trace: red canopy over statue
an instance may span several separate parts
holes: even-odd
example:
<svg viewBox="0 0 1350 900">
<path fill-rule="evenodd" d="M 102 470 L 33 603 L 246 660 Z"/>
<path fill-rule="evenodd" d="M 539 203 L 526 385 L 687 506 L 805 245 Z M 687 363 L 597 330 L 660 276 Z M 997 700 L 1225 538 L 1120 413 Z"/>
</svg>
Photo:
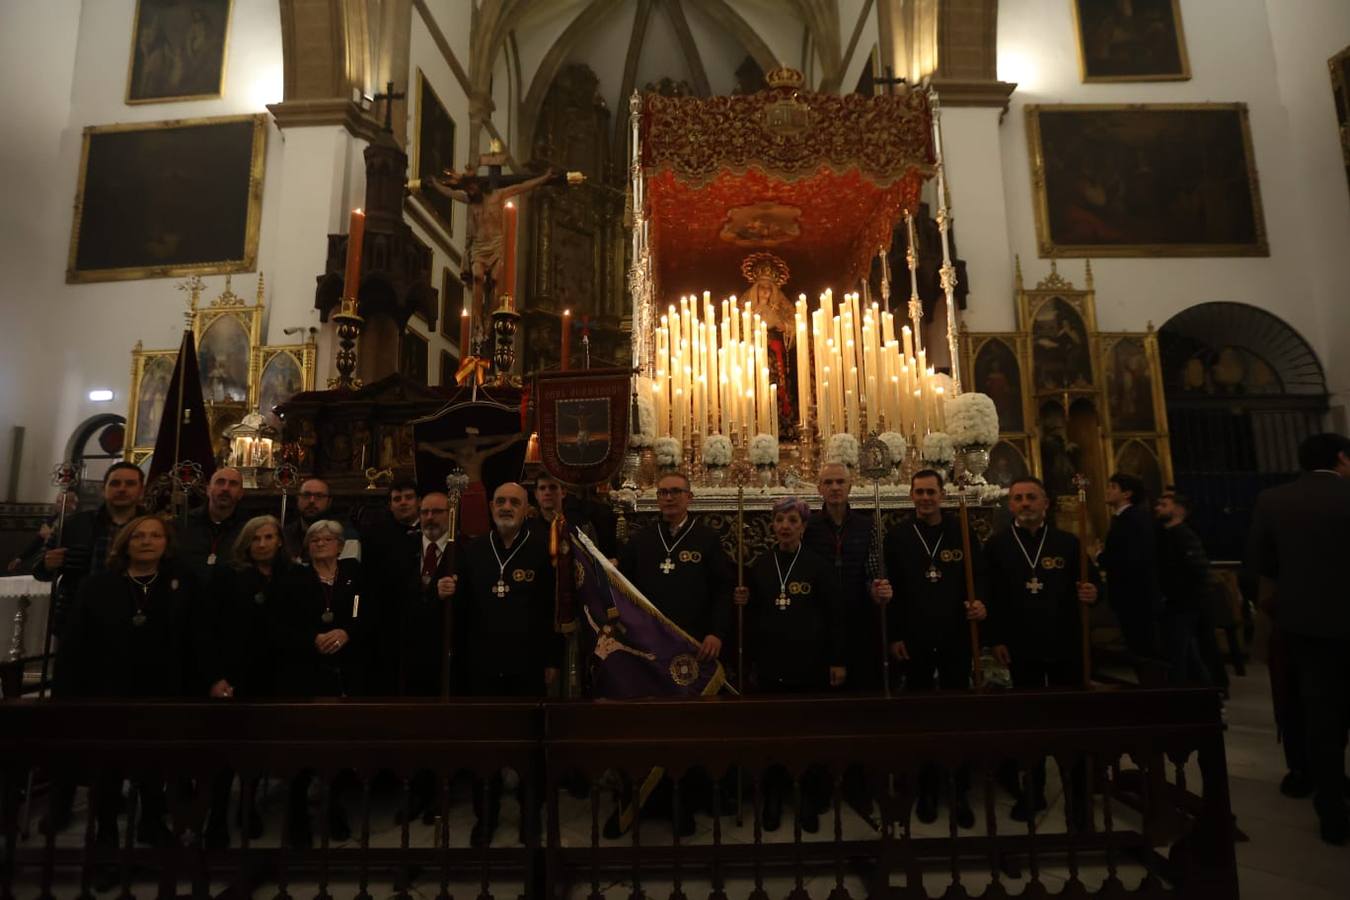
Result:
<svg viewBox="0 0 1350 900">
<path fill-rule="evenodd" d="M 694 98 L 647 95 L 641 99 L 639 132 L 642 200 L 646 219 L 652 299 L 659 308 L 676 295 L 708 289 L 719 295 L 744 291 L 739 263 L 754 250 L 770 250 L 787 261 L 792 274 L 787 293 L 852 290 L 868 269 L 872 256 L 889 247 L 894 223 L 917 206 L 921 183 L 935 173 L 932 122 L 926 91 L 874 97 L 820 94 L 800 89 L 801 74 L 787 69 L 768 74 L 769 89 L 752 95 Z"/>
</svg>

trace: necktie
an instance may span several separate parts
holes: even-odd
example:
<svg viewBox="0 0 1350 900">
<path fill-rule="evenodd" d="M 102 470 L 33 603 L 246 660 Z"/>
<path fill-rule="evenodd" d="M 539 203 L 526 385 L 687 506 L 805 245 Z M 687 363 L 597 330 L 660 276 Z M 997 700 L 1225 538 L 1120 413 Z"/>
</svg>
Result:
<svg viewBox="0 0 1350 900">
<path fill-rule="evenodd" d="M 424 583 L 428 583 L 435 576 L 438 562 L 438 546 L 434 543 L 429 543 L 426 548 L 422 564 L 422 575 Z"/>
</svg>

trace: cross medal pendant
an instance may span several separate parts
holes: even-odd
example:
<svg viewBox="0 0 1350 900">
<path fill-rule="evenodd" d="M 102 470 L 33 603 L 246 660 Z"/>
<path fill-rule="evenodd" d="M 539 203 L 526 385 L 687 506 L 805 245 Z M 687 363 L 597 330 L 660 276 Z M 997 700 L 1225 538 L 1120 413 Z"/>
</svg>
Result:
<svg viewBox="0 0 1350 900">
<path fill-rule="evenodd" d="M 925 578 L 932 583 L 937 583 L 942 577 L 941 571 L 934 565 L 930 565 L 925 574 Z"/>
<path fill-rule="evenodd" d="M 1044 584 L 1040 582 L 1037 576 L 1033 575 L 1032 579 L 1025 583 L 1025 587 L 1031 594 L 1036 595 L 1043 589 Z"/>
<path fill-rule="evenodd" d="M 509 588 L 503 580 L 499 579 L 492 589 L 494 595 L 499 598 L 504 598 L 509 592 Z"/>
<path fill-rule="evenodd" d="M 668 556 L 664 560 L 659 567 L 663 574 L 670 574 L 675 569 L 675 565 L 672 559 Z"/>
<path fill-rule="evenodd" d="M 778 609 L 785 610 L 790 606 L 791 602 L 790 598 L 786 594 L 785 592 L 780 592 L 780 594 L 775 602 Z"/>
<path fill-rule="evenodd" d="M 322 613 L 321 617 L 321 621 L 326 624 L 331 624 L 334 619 L 333 613 L 329 610 L 327 610 Z"/>
</svg>

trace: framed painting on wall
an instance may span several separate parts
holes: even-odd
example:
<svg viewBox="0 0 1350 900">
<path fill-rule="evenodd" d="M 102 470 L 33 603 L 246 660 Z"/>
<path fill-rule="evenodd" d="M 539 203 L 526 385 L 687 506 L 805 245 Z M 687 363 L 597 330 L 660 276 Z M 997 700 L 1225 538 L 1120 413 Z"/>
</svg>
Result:
<svg viewBox="0 0 1350 900">
<path fill-rule="evenodd" d="M 1026 112 L 1039 254 L 1043 257 L 1118 257 L 1269 256 L 1269 251 L 1246 104 L 1027 105 Z"/>
<path fill-rule="evenodd" d="M 1178 0 L 1073 0 L 1083 81 L 1088 82 L 1110 82 L 1184 80 L 1191 77 Z"/>
<path fill-rule="evenodd" d="M 232 0 L 138 0 L 133 28 L 126 97 L 127 104 L 206 99 L 222 96 L 228 29 Z"/>
<path fill-rule="evenodd" d="M 258 400 L 257 406 L 266 422 L 272 427 L 280 430 L 281 424 L 273 410 L 299 392 L 312 390 L 314 386 L 316 347 L 314 343 L 280 345 L 260 347 L 254 357 L 254 382 L 257 386 Z"/>
<path fill-rule="evenodd" d="M 229 273 L 254 269 L 258 243 L 267 123 L 264 115 L 230 117 L 86 127 L 84 134 L 66 279 L 70 283 Z"/>
<path fill-rule="evenodd" d="M 1350 45 L 1328 60 L 1338 121 L 1340 141 L 1346 172 L 1348 185 L 1350 182 Z"/>
<path fill-rule="evenodd" d="M 457 345 L 459 341 L 460 320 L 464 304 L 464 284 L 456 274 L 448 267 L 444 267 L 442 274 L 440 300 L 439 332 L 441 336 Z M 467 355 L 466 348 L 458 348 L 462 355 Z"/>
<path fill-rule="evenodd" d="M 132 354 L 132 368 L 131 387 L 128 405 L 127 439 L 125 443 L 127 458 L 138 463 L 152 452 L 157 437 L 164 404 L 167 397 L 177 356 L 178 349 L 158 350 L 146 350 L 138 343 Z"/>
<path fill-rule="evenodd" d="M 400 360 L 399 371 L 405 376 L 422 385 L 428 384 L 428 373 L 429 339 L 409 329 L 404 331 L 400 344 Z"/>
<path fill-rule="evenodd" d="M 412 165 L 416 178 L 424 184 L 442 174 L 446 169 L 454 169 L 455 123 L 422 71 L 417 69 L 417 100 L 414 147 Z M 431 212 L 436 221 L 449 235 L 453 235 L 453 221 L 452 216 L 454 201 L 433 190 L 420 188 L 412 195 Z"/>
</svg>

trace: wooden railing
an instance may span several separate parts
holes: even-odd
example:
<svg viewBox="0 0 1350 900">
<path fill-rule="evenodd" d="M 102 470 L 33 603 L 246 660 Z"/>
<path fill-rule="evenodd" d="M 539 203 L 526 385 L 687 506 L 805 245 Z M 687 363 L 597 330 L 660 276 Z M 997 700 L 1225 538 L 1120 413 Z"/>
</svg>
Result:
<svg viewBox="0 0 1350 900">
<path fill-rule="evenodd" d="M 649 889 L 664 897 L 775 897 L 940 897 L 954 883 L 976 897 L 1065 882 L 1081 896 L 1110 896 L 1125 886 L 1145 897 L 1237 898 L 1234 834 L 1217 697 L 1207 690 L 1137 690 L 950 694 L 880 698 L 798 697 L 639 702 L 393 702 L 72 704 L 21 700 L 0 705 L 3 855 L 0 861 L 0 897 L 88 896 L 97 888 L 120 887 L 121 896 L 246 894 L 263 882 L 276 883 L 276 896 L 331 897 L 336 885 L 353 885 L 358 899 L 372 897 L 372 883 L 392 884 L 395 896 L 482 897 L 599 897 L 619 881 L 628 897 Z M 318 796 L 314 848 L 293 845 L 286 810 L 280 828 L 253 842 L 235 828 L 231 847 L 208 847 L 199 839 L 218 772 L 236 771 L 245 798 L 270 790 L 284 798 L 296 777 L 311 781 Z M 503 822 L 491 847 L 472 846 L 471 784 L 493 779 L 505 768 L 519 773 L 523 809 L 543 807 L 542 829 L 525 816 L 524 844 L 517 840 L 514 796 L 503 799 Z M 35 772 L 37 782 L 89 784 L 88 812 L 63 834 L 21 836 L 29 817 L 24 795 Z M 1001 773 L 1030 770 L 1047 755 L 1066 773 L 1050 811 L 1025 823 L 1010 823 Z M 949 801 L 959 772 L 969 780 L 975 827 L 960 829 L 948 802 L 936 824 L 919 823 L 915 808 L 921 771 L 936 764 Z M 164 785 L 172 840 L 160 847 L 139 847 L 131 823 L 157 785 Z M 788 803 L 778 832 L 765 831 L 766 768 L 786 769 Z M 435 790 L 428 818 L 385 828 L 390 811 L 410 803 L 427 771 Z M 793 809 L 811 783 L 825 786 L 818 833 Z M 99 838 L 94 824 L 101 803 L 122 804 L 119 843 Z M 331 841 L 326 813 L 335 802 L 355 813 L 350 841 Z M 871 826 L 844 801 L 849 783 L 877 799 Z M 665 769 L 664 785 L 644 808 L 628 802 L 640 784 L 663 782 L 656 768 Z M 698 832 L 684 837 L 668 823 L 691 812 Z M 613 822 L 624 809 L 635 810 L 631 829 L 616 836 Z"/>
</svg>

